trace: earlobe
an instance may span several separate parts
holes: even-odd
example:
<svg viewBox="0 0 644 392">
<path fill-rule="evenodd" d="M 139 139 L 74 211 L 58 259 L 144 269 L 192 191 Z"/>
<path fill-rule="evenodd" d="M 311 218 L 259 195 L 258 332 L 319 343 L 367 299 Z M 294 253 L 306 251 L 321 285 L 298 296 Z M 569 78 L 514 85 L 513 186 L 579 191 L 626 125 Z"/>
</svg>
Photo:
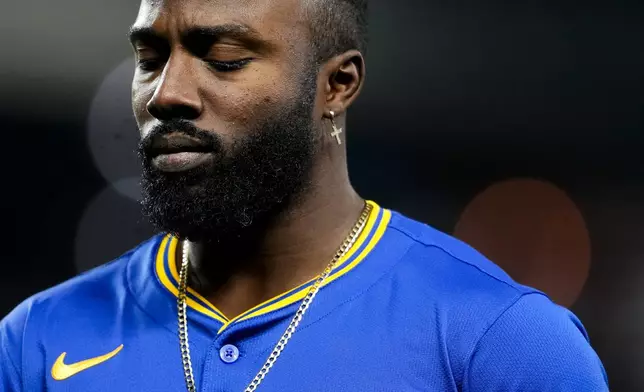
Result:
<svg viewBox="0 0 644 392">
<path fill-rule="evenodd" d="M 364 60 L 360 52 L 353 50 L 337 56 L 330 60 L 327 64 L 330 69 L 327 87 L 327 106 L 334 108 L 336 115 L 342 113 L 353 103 L 360 93 L 364 80 L 365 69 Z"/>
</svg>

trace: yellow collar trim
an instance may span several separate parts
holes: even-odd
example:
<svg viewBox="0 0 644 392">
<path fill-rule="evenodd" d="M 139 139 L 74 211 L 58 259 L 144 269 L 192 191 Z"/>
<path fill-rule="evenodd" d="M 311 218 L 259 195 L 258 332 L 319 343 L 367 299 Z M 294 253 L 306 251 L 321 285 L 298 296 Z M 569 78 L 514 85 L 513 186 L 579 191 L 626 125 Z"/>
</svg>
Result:
<svg viewBox="0 0 644 392">
<path fill-rule="evenodd" d="M 315 278 L 293 289 L 272 298 L 231 319 L 229 319 L 218 309 L 205 298 L 192 289 L 188 287 L 187 306 L 222 323 L 219 333 L 235 322 L 247 320 L 254 317 L 263 315 L 292 304 L 304 298 L 308 290 L 301 290 L 306 286 L 312 284 Z M 340 259 L 333 272 L 325 282 L 322 287 L 326 286 L 354 268 L 369 254 L 382 237 L 389 223 L 391 216 L 391 211 L 383 209 L 373 202 L 367 201 L 374 207 L 363 231 L 349 251 Z M 179 242 L 176 237 L 167 234 L 162 241 L 156 259 L 156 273 L 162 285 L 176 297 L 178 297 L 178 284 L 179 278 L 176 266 L 176 253 Z M 364 243 L 370 238 L 369 243 L 363 247 Z M 360 250 L 360 254 L 354 257 L 355 253 Z M 346 266 L 346 261 L 353 258 Z"/>
<path fill-rule="evenodd" d="M 346 274 L 360 263 L 371 251 L 383 236 L 391 217 L 391 212 L 384 209 L 382 218 L 376 229 L 375 233 L 367 245 L 357 257 L 348 264 L 339 270 L 342 264 L 335 268 L 336 272 L 331 275 L 322 285 L 321 288 L 326 286 Z M 219 330 L 219 334 L 228 326 L 237 321 L 243 321 L 248 319 L 266 314 L 278 309 L 283 308 L 303 299 L 309 290 L 300 290 L 295 293 L 284 298 L 268 306 L 262 307 L 263 305 L 272 301 L 280 296 L 276 297 L 261 304 L 233 319 Z M 375 218 L 371 223 L 367 230 L 364 231 L 365 236 L 362 240 L 363 243 L 369 232 L 371 234 L 375 222 Z M 299 288 L 314 282 L 316 278 L 290 291 L 295 291 Z M 361 246 L 356 242 L 352 254 Z M 348 255 L 342 259 L 343 263 L 352 256 Z M 377 213 L 374 209 L 375 217 L 377 217 Z"/>
<path fill-rule="evenodd" d="M 177 245 L 178 241 L 173 237 L 168 235 L 163 238 L 158 251 L 156 259 L 156 273 L 158 278 L 164 287 L 172 293 L 176 297 L 178 297 L 178 287 L 172 282 L 170 280 L 166 271 L 166 254 L 170 255 L 175 255 Z M 186 302 L 187 305 L 197 311 L 213 318 L 225 324 L 228 320 L 222 316 L 220 311 L 219 311 L 200 295 L 189 288 L 189 293 L 200 299 L 206 306 L 203 305 L 188 296 Z M 170 269 L 175 274 L 176 274 L 176 270 Z M 167 253 L 166 252 L 166 248 L 168 248 Z M 170 241 L 169 247 L 167 246 Z"/>
</svg>

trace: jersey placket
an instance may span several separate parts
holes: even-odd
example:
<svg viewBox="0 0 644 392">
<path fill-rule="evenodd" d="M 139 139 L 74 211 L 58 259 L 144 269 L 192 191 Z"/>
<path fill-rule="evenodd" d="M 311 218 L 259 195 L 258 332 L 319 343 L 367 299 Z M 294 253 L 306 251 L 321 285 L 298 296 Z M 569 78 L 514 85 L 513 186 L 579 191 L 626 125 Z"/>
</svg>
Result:
<svg viewBox="0 0 644 392">
<path fill-rule="evenodd" d="M 198 387 L 200 391 L 243 391 L 261 368 L 288 325 L 300 303 L 295 303 L 287 307 L 279 309 L 263 315 L 233 322 L 223 329 L 212 341 L 203 364 L 202 375 L 202 385 Z"/>
</svg>

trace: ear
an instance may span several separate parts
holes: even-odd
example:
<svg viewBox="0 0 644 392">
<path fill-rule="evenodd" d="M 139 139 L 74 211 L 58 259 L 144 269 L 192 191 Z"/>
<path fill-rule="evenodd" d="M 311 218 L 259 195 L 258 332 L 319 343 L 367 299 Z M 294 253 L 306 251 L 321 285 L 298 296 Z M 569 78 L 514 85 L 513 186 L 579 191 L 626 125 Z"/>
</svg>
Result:
<svg viewBox="0 0 644 392">
<path fill-rule="evenodd" d="M 362 54 L 356 50 L 351 50 L 334 57 L 328 61 L 323 67 L 323 72 L 326 82 L 325 90 L 326 106 L 326 111 L 333 111 L 337 114 L 343 114 L 346 110 L 355 100 L 358 96 L 364 83 L 365 75 L 365 63 Z"/>
</svg>

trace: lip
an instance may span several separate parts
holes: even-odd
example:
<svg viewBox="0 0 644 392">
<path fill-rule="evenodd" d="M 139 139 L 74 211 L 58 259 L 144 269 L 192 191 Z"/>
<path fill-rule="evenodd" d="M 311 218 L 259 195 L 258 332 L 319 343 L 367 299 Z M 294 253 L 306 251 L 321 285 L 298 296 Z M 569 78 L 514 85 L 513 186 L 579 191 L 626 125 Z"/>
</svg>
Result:
<svg viewBox="0 0 644 392">
<path fill-rule="evenodd" d="M 212 152 L 212 147 L 195 138 L 179 133 L 171 133 L 173 134 L 155 137 L 150 144 L 150 150 L 151 156 L 156 156 L 166 154 L 170 154 L 188 152 L 199 152 L 203 153 Z"/>
<path fill-rule="evenodd" d="M 154 157 L 151 162 L 154 167 L 158 170 L 165 172 L 173 173 L 185 171 L 193 169 L 213 160 L 214 158 L 214 153 L 204 152 L 187 152 L 180 152 L 164 154 L 160 154 Z"/>
</svg>

